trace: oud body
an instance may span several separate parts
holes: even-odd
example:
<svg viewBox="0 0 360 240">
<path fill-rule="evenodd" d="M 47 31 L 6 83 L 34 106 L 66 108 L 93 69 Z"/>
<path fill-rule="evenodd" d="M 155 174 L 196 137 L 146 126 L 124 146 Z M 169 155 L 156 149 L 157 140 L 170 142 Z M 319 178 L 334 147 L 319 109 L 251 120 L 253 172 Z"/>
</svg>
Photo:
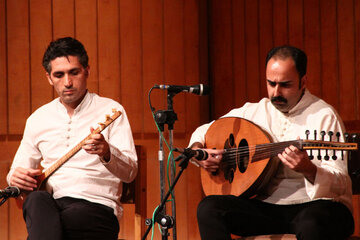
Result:
<svg viewBox="0 0 360 240">
<path fill-rule="evenodd" d="M 293 145 L 302 150 L 310 150 L 314 149 L 321 150 L 332 150 L 328 152 L 355 150 L 358 148 L 357 143 L 350 143 L 334 142 L 311 140 L 297 140 L 274 143 L 268 133 L 252 122 L 242 118 L 232 117 L 226 117 L 215 121 L 209 128 L 205 137 L 205 148 L 225 149 L 217 173 L 211 173 L 201 168 L 201 179 L 203 188 L 205 195 L 231 195 L 249 197 L 256 195 L 268 182 L 270 178 L 274 176 L 280 161 L 278 158 L 274 158 L 277 154 L 282 152 L 288 146 Z M 337 160 L 333 154 L 331 160 Z M 330 159 L 329 157 L 324 159 Z"/>
</svg>

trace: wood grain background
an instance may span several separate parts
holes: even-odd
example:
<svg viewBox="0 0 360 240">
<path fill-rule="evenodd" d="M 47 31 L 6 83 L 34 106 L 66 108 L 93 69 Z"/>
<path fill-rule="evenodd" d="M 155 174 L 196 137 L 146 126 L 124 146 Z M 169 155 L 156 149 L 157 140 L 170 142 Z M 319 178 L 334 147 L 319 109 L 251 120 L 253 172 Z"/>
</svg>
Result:
<svg viewBox="0 0 360 240">
<path fill-rule="evenodd" d="M 271 47 L 283 44 L 292 44 L 306 51 L 309 59 L 308 70 L 309 81 L 307 85 L 311 92 L 333 105 L 339 112 L 349 131 L 360 131 L 360 113 L 359 105 L 360 95 L 360 1 L 354 0 L 153 0 L 0 0 L 0 188 L 6 187 L 5 177 L 21 138 L 26 118 L 38 107 L 52 100 L 56 95 L 47 81 L 41 65 L 42 55 L 50 41 L 59 37 L 72 36 L 84 43 L 90 58 L 90 77 L 88 81 L 89 90 L 118 101 L 125 107 L 131 124 L 136 144 L 145 146 L 147 154 L 147 214 L 149 218 L 160 200 L 159 164 L 157 155 L 158 147 L 158 134 L 149 108 L 148 91 L 156 84 L 196 85 L 200 83 L 209 84 L 212 89 L 211 96 L 203 97 L 182 93 L 174 96 L 174 108 L 179 120 L 174 125 L 174 146 L 185 147 L 196 127 L 250 101 L 257 101 L 266 95 L 265 76 L 265 55 Z M 196 205 L 203 198 L 199 177 L 199 169 L 191 165 L 186 170 L 176 188 L 177 226 L 178 239 L 200 239 L 196 222 Z M 26 233 L 21 214 L 12 200 L 0 207 L 0 238 L 10 240 L 25 239 Z M 151 95 L 151 101 L 156 110 L 167 109 L 166 92 L 155 89 Z M 359 217 L 359 196 L 354 196 L 355 216 Z M 359 220 L 356 224 L 356 234 L 359 234 Z M 157 230 L 154 238 L 160 239 Z"/>
</svg>

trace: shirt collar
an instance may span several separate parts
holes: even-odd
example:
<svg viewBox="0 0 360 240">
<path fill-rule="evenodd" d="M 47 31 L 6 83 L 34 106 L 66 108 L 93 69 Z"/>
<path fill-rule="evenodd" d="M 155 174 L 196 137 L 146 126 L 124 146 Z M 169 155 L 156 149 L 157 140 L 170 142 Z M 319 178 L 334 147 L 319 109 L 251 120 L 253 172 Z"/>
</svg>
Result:
<svg viewBox="0 0 360 240">
<path fill-rule="evenodd" d="M 292 116 L 296 115 L 301 112 L 309 106 L 312 102 L 312 94 L 306 89 L 305 89 L 303 94 L 299 102 L 287 113 L 282 113 L 286 116 Z"/>
<path fill-rule="evenodd" d="M 75 108 L 74 113 L 75 114 L 77 113 L 88 106 L 90 106 L 89 105 L 91 101 L 91 95 L 87 89 L 85 96 L 84 97 L 78 106 Z M 64 105 L 61 103 L 60 98 L 61 97 L 58 97 L 57 102 L 58 108 L 62 111 L 66 113 L 67 113 L 67 111 Z"/>
</svg>

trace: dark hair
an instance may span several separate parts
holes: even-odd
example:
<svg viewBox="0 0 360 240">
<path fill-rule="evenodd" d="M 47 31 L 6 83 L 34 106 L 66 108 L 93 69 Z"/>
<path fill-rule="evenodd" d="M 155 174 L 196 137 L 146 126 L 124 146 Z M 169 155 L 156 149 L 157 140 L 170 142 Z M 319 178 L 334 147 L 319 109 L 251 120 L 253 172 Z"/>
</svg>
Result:
<svg viewBox="0 0 360 240">
<path fill-rule="evenodd" d="M 84 68 L 88 67 L 88 56 L 86 51 L 82 43 L 75 39 L 70 37 L 64 37 L 51 42 L 48 47 L 44 54 L 42 64 L 45 69 L 48 73 L 51 73 L 51 66 L 50 62 L 56 58 L 61 57 L 74 56 L 78 57 L 80 63 Z"/>
<path fill-rule="evenodd" d="M 267 66 L 268 61 L 273 57 L 277 57 L 281 59 L 285 59 L 289 57 L 290 57 L 294 60 L 297 71 L 299 74 L 300 80 L 306 74 L 307 68 L 307 56 L 305 52 L 300 49 L 297 48 L 289 45 L 284 45 L 282 46 L 276 47 L 270 50 L 266 58 L 266 62 L 265 66 Z"/>
</svg>

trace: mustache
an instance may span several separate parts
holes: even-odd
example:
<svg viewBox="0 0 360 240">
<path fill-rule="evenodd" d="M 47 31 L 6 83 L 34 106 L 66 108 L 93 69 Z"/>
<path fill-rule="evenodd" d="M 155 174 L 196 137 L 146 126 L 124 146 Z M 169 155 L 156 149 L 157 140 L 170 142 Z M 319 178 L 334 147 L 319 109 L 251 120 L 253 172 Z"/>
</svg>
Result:
<svg viewBox="0 0 360 240">
<path fill-rule="evenodd" d="M 271 100 L 272 103 L 277 102 L 282 102 L 286 104 L 287 103 L 287 99 L 285 99 L 285 98 L 281 96 L 276 96 L 278 97 L 272 97 Z"/>
</svg>

